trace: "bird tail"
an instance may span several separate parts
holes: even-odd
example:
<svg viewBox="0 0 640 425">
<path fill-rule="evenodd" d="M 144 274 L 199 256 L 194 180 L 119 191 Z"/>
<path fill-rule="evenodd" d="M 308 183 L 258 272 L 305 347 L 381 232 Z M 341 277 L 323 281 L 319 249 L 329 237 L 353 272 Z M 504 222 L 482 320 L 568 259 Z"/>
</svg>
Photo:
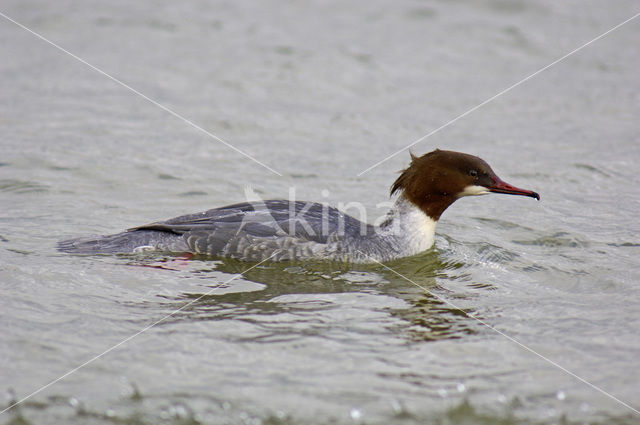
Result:
<svg viewBox="0 0 640 425">
<path fill-rule="evenodd" d="M 103 236 L 83 237 L 60 241 L 57 245 L 57 249 L 62 252 L 76 254 L 106 254 L 129 253 L 133 252 L 135 248 L 149 244 L 149 237 L 145 237 L 150 232 L 123 232 L 113 235 Z M 131 233 L 138 233 L 136 236 Z"/>
</svg>

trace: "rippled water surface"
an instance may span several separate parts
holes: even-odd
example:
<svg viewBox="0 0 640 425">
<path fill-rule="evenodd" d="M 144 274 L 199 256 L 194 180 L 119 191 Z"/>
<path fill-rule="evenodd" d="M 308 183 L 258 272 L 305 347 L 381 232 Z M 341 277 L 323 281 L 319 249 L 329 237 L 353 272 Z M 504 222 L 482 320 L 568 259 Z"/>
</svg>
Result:
<svg viewBox="0 0 640 425">
<path fill-rule="evenodd" d="M 495 195 L 461 200 L 444 213 L 432 251 L 381 266 L 320 263 L 262 264 L 237 277 L 255 264 L 202 258 L 62 255 L 55 250 L 57 240 L 80 235 L 113 233 L 129 227 L 244 200 L 246 185 L 265 198 L 285 198 L 294 187 L 297 198 L 341 203 L 363 201 L 371 223 L 385 211 L 390 184 L 410 157 L 405 151 L 358 177 L 360 172 L 639 12 L 634 1 L 403 1 L 128 2 L 8 1 L 1 4 L 1 12 L 229 143 L 282 175 L 254 162 L 0 16 L 0 375 L 1 407 L 26 399 L 0 416 L 1 424 L 472 424 L 632 424 L 640 422 L 640 222 L 640 120 L 640 18 L 633 20 L 412 147 L 419 154 L 441 147 L 480 155 L 508 182 L 540 192 L 543 200 Z"/>
</svg>

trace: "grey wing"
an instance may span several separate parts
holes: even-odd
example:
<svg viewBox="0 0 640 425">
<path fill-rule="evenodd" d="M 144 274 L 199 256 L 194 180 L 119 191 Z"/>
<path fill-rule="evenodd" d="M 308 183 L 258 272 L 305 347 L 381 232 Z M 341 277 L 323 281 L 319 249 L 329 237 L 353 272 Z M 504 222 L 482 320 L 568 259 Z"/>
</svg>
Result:
<svg viewBox="0 0 640 425">
<path fill-rule="evenodd" d="M 214 255 L 221 255 L 246 258 L 251 257 L 262 258 L 268 253 L 283 249 L 294 240 L 305 242 L 328 243 L 329 235 L 336 234 L 340 225 L 340 219 L 347 218 L 347 222 L 353 226 L 353 221 L 361 223 L 350 216 L 345 215 L 334 208 L 329 208 L 320 204 L 300 201 L 294 202 L 283 200 L 270 200 L 256 203 L 243 203 L 210 210 L 201 213 L 182 216 L 162 222 L 152 223 L 134 228 L 128 231 L 151 230 L 170 232 L 182 236 L 186 244 L 193 252 Z"/>
</svg>

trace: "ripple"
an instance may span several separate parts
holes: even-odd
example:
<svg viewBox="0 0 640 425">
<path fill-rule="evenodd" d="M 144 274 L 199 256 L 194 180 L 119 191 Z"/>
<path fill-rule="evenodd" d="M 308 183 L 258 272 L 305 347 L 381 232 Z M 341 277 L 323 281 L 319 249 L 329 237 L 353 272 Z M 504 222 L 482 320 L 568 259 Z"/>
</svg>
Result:
<svg viewBox="0 0 640 425">
<path fill-rule="evenodd" d="M 497 288 L 496 286 L 490 283 L 482 282 L 473 282 L 466 285 L 470 288 L 477 289 L 481 289 L 496 290 Z"/>
<path fill-rule="evenodd" d="M 534 239 L 528 240 L 513 240 L 512 242 L 520 245 L 531 246 L 556 247 L 585 248 L 590 246 L 589 242 L 576 236 L 571 235 L 566 232 L 558 232 L 551 235 L 544 235 Z"/>
<path fill-rule="evenodd" d="M 162 180 L 178 180 L 181 178 L 165 173 L 159 173 L 157 177 Z"/>
<path fill-rule="evenodd" d="M 614 247 L 640 247 L 640 243 L 630 242 L 623 242 L 621 243 L 608 243 L 607 245 Z"/>
<path fill-rule="evenodd" d="M 533 230 L 523 226 L 517 223 L 512 222 L 498 219 L 482 217 L 474 217 L 474 220 L 484 223 L 490 224 L 491 225 L 498 229 L 509 230 L 513 229 L 518 228 L 526 230 Z"/>
<path fill-rule="evenodd" d="M 184 192 L 179 194 L 179 196 L 185 197 L 200 196 L 204 196 L 208 195 L 208 193 L 203 191 L 187 191 L 189 192 Z"/>
<path fill-rule="evenodd" d="M 25 181 L 10 179 L 0 179 L 0 191 L 3 192 L 28 193 L 39 192 L 44 192 L 48 190 L 48 186 L 35 182 L 29 181 Z"/>
<path fill-rule="evenodd" d="M 605 172 L 600 170 L 597 168 L 588 164 L 576 163 L 575 162 L 574 167 L 588 171 L 594 174 L 597 174 L 604 177 L 610 178 L 611 176 Z"/>
<path fill-rule="evenodd" d="M 532 264 L 525 266 L 523 269 L 523 271 L 528 272 L 541 272 L 548 271 L 548 268 L 538 264 Z"/>
<path fill-rule="evenodd" d="M 481 262 L 487 262 L 498 263 L 503 264 L 511 262 L 515 260 L 519 257 L 519 254 L 501 247 L 486 243 L 482 243 L 476 252 L 480 255 Z"/>
</svg>

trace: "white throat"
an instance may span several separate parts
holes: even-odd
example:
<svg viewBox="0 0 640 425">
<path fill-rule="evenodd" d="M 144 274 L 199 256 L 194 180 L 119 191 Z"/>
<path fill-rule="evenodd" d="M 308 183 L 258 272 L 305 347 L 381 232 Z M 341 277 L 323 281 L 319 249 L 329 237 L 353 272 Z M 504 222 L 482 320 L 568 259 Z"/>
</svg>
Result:
<svg viewBox="0 0 640 425">
<path fill-rule="evenodd" d="M 486 187 L 477 185 L 469 185 L 464 188 L 464 190 L 457 195 L 458 198 L 466 196 L 473 196 L 489 194 L 490 193 L 488 189 Z"/>
</svg>

